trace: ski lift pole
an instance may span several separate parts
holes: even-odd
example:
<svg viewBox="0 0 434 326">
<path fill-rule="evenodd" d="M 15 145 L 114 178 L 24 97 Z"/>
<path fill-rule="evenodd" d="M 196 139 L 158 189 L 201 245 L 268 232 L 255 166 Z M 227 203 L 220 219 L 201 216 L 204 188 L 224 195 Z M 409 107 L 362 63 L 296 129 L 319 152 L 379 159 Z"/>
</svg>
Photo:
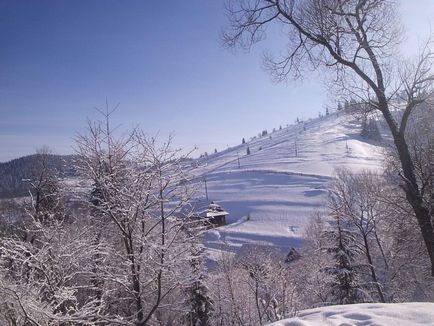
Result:
<svg viewBox="0 0 434 326">
<path fill-rule="evenodd" d="M 204 182 L 205 188 L 207 202 L 209 200 L 208 196 L 207 181 L 205 176 L 204 178 Z"/>
</svg>

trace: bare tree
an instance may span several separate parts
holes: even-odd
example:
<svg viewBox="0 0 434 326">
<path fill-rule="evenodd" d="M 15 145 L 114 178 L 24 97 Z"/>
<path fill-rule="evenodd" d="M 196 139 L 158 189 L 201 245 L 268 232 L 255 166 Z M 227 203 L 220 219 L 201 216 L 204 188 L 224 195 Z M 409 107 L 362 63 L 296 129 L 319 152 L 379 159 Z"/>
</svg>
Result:
<svg viewBox="0 0 434 326">
<path fill-rule="evenodd" d="M 210 276 L 210 288 L 213 295 L 214 311 L 211 321 L 211 325 L 262 325 L 295 315 L 299 305 L 299 294 L 291 273 L 291 265 L 284 261 L 284 256 L 279 250 L 271 249 L 261 246 L 253 246 L 245 250 L 242 260 L 228 252 L 222 252 L 218 264 L 218 268 Z"/>
<path fill-rule="evenodd" d="M 63 203 L 63 191 L 61 183 L 57 181 L 56 172 L 50 164 L 50 156 L 46 150 L 38 154 L 32 177 L 28 181 L 30 185 L 30 203 L 25 202 L 23 209 L 11 216 L 14 220 L 8 222 L 14 225 L 7 233 L 1 234 L 0 241 L 0 292 L 5 295 L 0 296 L 0 324 L 21 325 L 34 325 L 72 323 L 89 323 L 97 313 L 93 299 L 86 298 L 86 293 L 91 287 L 87 278 L 93 273 L 88 267 L 90 263 L 90 259 L 96 249 L 92 244 L 89 232 L 78 223 L 70 219 L 65 218 L 69 213 Z"/>
<path fill-rule="evenodd" d="M 424 244 L 411 207 L 400 190 L 386 182 L 382 175 L 367 170 L 356 174 L 346 170 L 338 170 L 336 179 L 331 183 L 328 210 L 315 215 L 308 227 L 306 237 L 309 243 L 303 250 L 298 268 L 302 269 L 302 286 L 309 289 L 311 294 L 302 298 L 308 305 L 328 303 L 336 299 L 329 290 L 339 284 L 337 297 L 346 298 L 351 292 L 351 284 L 358 279 L 360 299 L 372 301 L 392 302 L 401 301 L 428 300 L 433 296 L 432 280 L 429 274 L 429 260 L 424 249 Z M 338 270 L 334 267 L 337 261 L 341 266 Z M 341 270 L 348 270 L 347 274 L 340 275 Z M 329 273 L 334 277 L 331 282 Z M 347 279 L 350 275 L 353 279 Z"/>
<path fill-rule="evenodd" d="M 99 112 L 104 116 L 102 121 L 88 124 L 88 133 L 77 136 L 77 150 L 80 158 L 79 171 L 93 186 L 92 197 L 94 216 L 100 225 L 99 234 L 111 248 L 109 260 L 101 266 L 96 266 L 99 271 L 99 277 L 103 280 L 101 300 L 104 304 L 103 310 L 113 323 L 146 325 L 156 320 L 166 324 L 170 323 L 174 313 L 184 309 L 182 297 L 183 287 L 191 283 L 192 276 L 184 272 L 189 270 L 190 259 L 189 244 L 197 241 L 197 233 L 189 232 L 193 226 L 188 216 L 181 219 L 179 212 L 188 202 L 193 193 L 188 186 L 188 176 L 184 173 L 183 156 L 179 155 L 179 151 L 171 149 L 171 141 L 159 144 L 155 138 L 147 137 L 142 131 L 135 129 L 123 136 L 117 136 L 110 124 L 111 111 L 107 110 Z"/>
<path fill-rule="evenodd" d="M 383 211 L 383 204 L 376 194 L 378 190 L 384 188 L 380 181 L 382 178 L 376 174 L 368 171 L 364 171 L 360 174 L 356 175 L 346 170 L 339 170 L 337 173 L 337 179 L 333 184 L 331 191 L 331 214 L 341 216 L 342 220 L 356 235 L 356 245 L 366 260 L 367 267 L 372 283 L 375 288 L 380 302 L 386 302 L 385 296 L 379 275 L 377 259 L 375 259 L 375 251 L 380 252 L 383 259 L 381 266 L 383 270 L 387 264 L 387 260 L 377 230 L 377 224 L 380 223 Z"/>
<path fill-rule="evenodd" d="M 58 178 L 58 172 L 52 165 L 52 155 L 48 147 L 43 147 L 37 151 L 35 162 L 32 169 L 30 178 L 22 181 L 29 183 L 29 192 L 31 200 L 29 204 L 30 213 L 40 222 L 47 223 L 53 222 L 53 219 L 63 218 L 64 209 L 61 188 Z"/>
<path fill-rule="evenodd" d="M 408 119 L 414 110 L 431 95 L 434 76 L 432 70 L 434 55 L 430 48 L 429 42 L 421 49 L 420 54 L 413 62 L 401 63 L 394 55 L 401 40 L 402 31 L 397 16 L 396 1 L 390 0 L 308 0 L 304 1 L 286 0 L 236 0 L 228 2 L 227 7 L 230 25 L 223 35 L 223 40 L 228 47 L 241 46 L 248 49 L 255 43 L 265 38 L 266 28 L 273 24 L 285 31 L 287 40 L 287 52 L 280 58 L 267 57 L 266 65 L 277 80 L 284 80 L 290 75 L 296 78 L 302 76 L 305 68 L 316 69 L 323 67 L 328 68 L 333 72 L 336 83 L 344 90 L 367 103 L 372 110 L 376 110 L 382 114 L 392 135 L 400 163 L 401 185 L 417 219 L 431 262 L 432 275 L 434 276 L 434 230 L 430 210 L 421 198 L 421 186 L 416 177 L 414 162 L 410 153 L 405 135 Z M 392 114 L 395 99 L 399 99 L 403 113 L 399 119 Z"/>
<path fill-rule="evenodd" d="M 302 293 L 305 294 L 299 299 L 304 303 L 300 309 L 326 305 L 331 302 L 329 285 L 333 280 L 333 276 L 326 272 L 327 267 L 331 266 L 331 259 L 324 249 L 326 247 L 327 241 L 324 234 L 328 227 L 327 220 L 323 217 L 327 214 L 322 211 L 317 211 L 312 216 L 305 229 L 305 236 L 306 240 L 301 252 L 301 259 L 297 260 L 293 268 L 296 282 L 299 288 L 303 289 Z"/>
</svg>

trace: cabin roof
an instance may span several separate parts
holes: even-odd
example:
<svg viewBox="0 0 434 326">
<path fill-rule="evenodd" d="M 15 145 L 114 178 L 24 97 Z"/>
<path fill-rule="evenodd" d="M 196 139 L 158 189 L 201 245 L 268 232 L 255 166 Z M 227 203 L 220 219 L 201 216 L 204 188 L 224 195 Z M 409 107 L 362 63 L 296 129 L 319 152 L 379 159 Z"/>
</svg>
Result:
<svg viewBox="0 0 434 326">
<path fill-rule="evenodd" d="M 223 210 L 217 211 L 211 211 L 207 210 L 209 211 L 205 211 L 206 215 L 207 218 L 211 217 L 224 216 L 229 215 L 229 213 Z"/>
<path fill-rule="evenodd" d="M 229 215 L 229 213 L 223 209 L 220 205 L 212 201 L 198 200 L 192 202 L 187 206 L 182 208 L 182 213 L 186 216 L 194 216 L 197 218 L 203 219 L 212 218 L 216 217 Z"/>
</svg>

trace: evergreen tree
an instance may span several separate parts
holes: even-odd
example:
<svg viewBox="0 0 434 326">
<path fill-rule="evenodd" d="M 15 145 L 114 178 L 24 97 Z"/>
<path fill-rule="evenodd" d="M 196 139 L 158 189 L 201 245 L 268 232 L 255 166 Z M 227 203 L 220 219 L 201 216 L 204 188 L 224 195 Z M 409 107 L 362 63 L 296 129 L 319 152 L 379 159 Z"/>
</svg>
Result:
<svg viewBox="0 0 434 326">
<path fill-rule="evenodd" d="M 203 251 L 200 245 L 193 243 L 190 248 L 191 256 L 190 267 L 191 269 L 192 281 L 191 285 L 187 288 L 186 295 L 187 295 L 186 304 L 189 311 L 186 316 L 186 324 L 193 326 L 206 326 L 210 324 L 210 317 L 214 309 L 212 300 L 208 294 L 209 292 L 208 288 L 206 285 L 206 277 L 204 273 L 203 260 Z"/>
<path fill-rule="evenodd" d="M 204 326 L 209 325 L 209 321 L 210 315 L 213 310 L 212 301 L 208 294 L 208 289 L 205 284 L 203 277 L 201 277 L 193 283 L 191 287 L 187 290 L 187 294 L 188 298 L 187 301 L 190 307 L 190 311 L 188 314 L 188 324 L 192 326 Z"/>
<path fill-rule="evenodd" d="M 333 265 L 324 269 L 325 271 L 332 276 L 333 280 L 330 286 L 330 293 L 332 297 L 333 303 L 342 304 L 350 304 L 363 302 L 363 293 L 362 286 L 359 281 L 359 273 L 362 266 L 356 263 L 359 249 L 355 245 L 356 240 L 351 231 L 343 227 L 341 218 L 338 214 L 335 218 L 336 225 L 334 225 L 333 229 L 325 232 L 325 237 L 328 241 L 329 245 L 325 248 L 332 256 Z"/>
<path fill-rule="evenodd" d="M 377 123 L 374 119 L 369 119 L 369 121 L 366 117 L 362 120 L 361 131 L 361 136 L 365 138 L 377 141 L 381 141 L 381 135 L 378 128 Z"/>
<path fill-rule="evenodd" d="M 245 138 L 243 136 L 242 140 L 242 144 L 243 144 L 247 143 L 245 142 Z"/>
<path fill-rule="evenodd" d="M 345 112 L 349 112 L 350 110 L 350 105 L 348 101 L 349 100 L 345 100 L 344 107 Z"/>
<path fill-rule="evenodd" d="M 246 154 L 249 155 L 251 154 L 250 148 L 248 147 L 247 146 Z"/>
</svg>

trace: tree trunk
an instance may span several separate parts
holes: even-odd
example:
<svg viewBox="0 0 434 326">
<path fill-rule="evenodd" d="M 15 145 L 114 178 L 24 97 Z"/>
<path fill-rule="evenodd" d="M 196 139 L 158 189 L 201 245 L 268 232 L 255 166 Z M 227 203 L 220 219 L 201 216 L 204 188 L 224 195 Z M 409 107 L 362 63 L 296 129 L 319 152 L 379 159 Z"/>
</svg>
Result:
<svg viewBox="0 0 434 326">
<path fill-rule="evenodd" d="M 392 117 L 390 111 L 388 109 L 382 110 L 383 115 L 391 131 L 401 164 L 403 177 L 405 182 L 403 189 L 405 192 L 407 200 L 411 205 L 421 231 L 422 235 L 431 263 L 431 275 L 434 276 L 434 231 L 431 219 L 431 215 L 429 209 L 424 205 L 417 180 L 415 175 L 413 162 L 406 142 L 404 133 L 400 132 Z"/>
<path fill-rule="evenodd" d="M 375 270 L 370 252 L 369 247 L 367 236 L 366 234 L 363 234 L 364 245 L 365 249 L 365 254 L 368 261 L 372 279 L 374 283 L 378 293 L 380 300 L 380 302 L 385 303 L 385 300 L 384 295 L 378 280 Z"/>
</svg>

